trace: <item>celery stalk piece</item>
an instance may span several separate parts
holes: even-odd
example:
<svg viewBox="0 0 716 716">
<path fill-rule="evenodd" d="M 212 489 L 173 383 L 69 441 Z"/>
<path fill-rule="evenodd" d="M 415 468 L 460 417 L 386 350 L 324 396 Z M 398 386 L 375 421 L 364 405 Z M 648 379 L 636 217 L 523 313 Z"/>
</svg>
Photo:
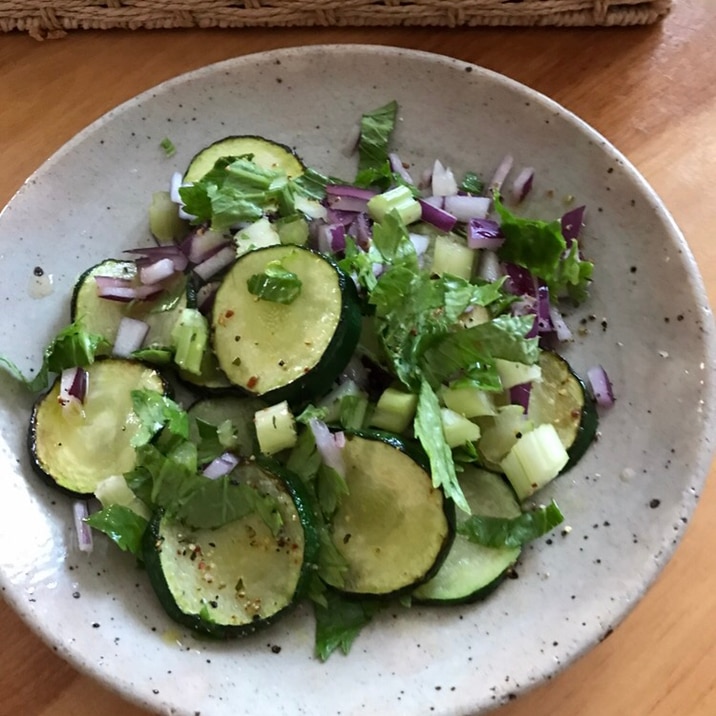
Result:
<svg viewBox="0 0 716 716">
<path fill-rule="evenodd" d="M 294 417 L 288 406 L 287 400 L 257 411 L 254 416 L 254 422 L 258 441 L 261 452 L 265 454 L 273 454 L 282 450 L 294 447 L 297 440 L 297 435 Z"/>
<path fill-rule="evenodd" d="M 208 343 L 209 329 L 206 318 L 196 309 L 187 308 L 182 311 L 179 318 L 172 331 L 172 339 L 175 344 L 174 362 L 181 368 L 196 375 L 201 373 L 202 360 Z"/>
<path fill-rule="evenodd" d="M 367 205 L 368 212 L 375 221 L 380 222 L 392 211 L 396 211 L 405 225 L 418 221 L 422 215 L 421 206 L 408 187 L 401 185 L 370 198 Z"/>
</svg>

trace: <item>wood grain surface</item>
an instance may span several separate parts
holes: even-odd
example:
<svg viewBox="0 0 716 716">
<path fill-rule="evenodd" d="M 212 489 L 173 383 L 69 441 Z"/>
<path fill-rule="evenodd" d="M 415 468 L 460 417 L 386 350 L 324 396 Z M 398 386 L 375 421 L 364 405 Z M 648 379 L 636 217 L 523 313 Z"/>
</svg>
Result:
<svg viewBox="0 0 716 716">
<path fill-rule="evenodd" d="M 339 42 L 384 44 L 445 53 L 501 72 L 551 96 L 594 126 L 626 154 L 659 193 L 684 232 L 701 269 L 713 305 L 716 300 L 716 3 L 712 0 L 675 0 L 672 14 L 659 26 L 622 29 L 474 29 L 387 28 L 206 30 L 78 32 L 60 40 L 37 42 L 22 34 L 0 35 L 0 206 L 4 205 L 32 171 L 74 134 L 115 105 L 168 78 L 207 63 L 251 52 L 295 45 Z M 676 555 L 643 600 L 608 639 L 550 681 L 493 713 L 498 716 L 714 716 L 716 709 L 716 484 L 711 478 Z M 0 601 L 0 716 L 95 716 L 141 716 L 146 712 L 83 675 L 52 653 L 6 604 Z"/>
</svg>

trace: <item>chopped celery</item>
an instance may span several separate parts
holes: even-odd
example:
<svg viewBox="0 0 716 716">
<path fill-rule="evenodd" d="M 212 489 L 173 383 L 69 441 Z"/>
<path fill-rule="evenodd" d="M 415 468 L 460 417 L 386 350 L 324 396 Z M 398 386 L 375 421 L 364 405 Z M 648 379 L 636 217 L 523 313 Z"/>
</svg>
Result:
<svg viewBox="0 0 716 716">
<path fill-rule="evenodd" d="M 567 463 L 569 458 L 556 430 L 553 425 L 546 423 L 538 426 L 518 439 L 500 464 L 520 500 L 524 500 L 555 478 Z"/>
<path fill-rule="evenodd" d="M 522 363 L 500 359 L 495 359 L 495 364 L 504 389 L 508 389 L 518 385 L 530 383 L 541 379 L 541 369 L 539 364 L 535 364 L 529 365 Z"/>
<path fill-rule="evenodd" d="M 460 414 L 448 408 L 441 408 L 440 412 L 443 431 L 447 444 L 452 448 L 477 441 L 480 437 L 480 430 L 479 426 Z"/>
<path fill-rule="evenodd" d="M 145 503 L 139 499 L 128 485 L 123 475 L 110 475 L 99 482 L 95 489 L 95 496 L 100 502 L 104 508 L 114 505 L 120 505 L 129 509 L 148 520 L 151 518 L 151 512 Z"/>
<path fill-rule="evenodd" d="M 323 398 L 317 404 L 317 408 L 323 408 L 327 411 L 322 419 L 327 423 L 331 423 L 338 422 L 341 416 L 341 406 L 343 398 L 351 396 L 364 396 L 363 392 L 354 381 L 348 379 L 334 388 Z"/>
<path fill-rule="evenodd" d="M 249 251 L 274 245 L 281 243 L 279 232 L 274 227 L 265 216 L 250 225 L 236 234 L 235 239 L 237 250 L 237 257 Z"/>
<path fill-rule="evenodd" d="M 533 426 L 532 422 L 527 419 L 521 406 L 517 405 L 509 405 L 498 408 L 496 415 L 479 419 L 482 430 L 482 435 L 478 445 L 479 450 L 486 460 L 496 464 L 500 462 L 513 446 L 520 436 L 532 430 Z"/>
<path fill-rule="evenodd" d="M 406 225 L 416 222 L 421 218 L 422 212 L 421 206 L 408 187 L 403 185 L 399 185 L 387 191 L 372 197 L 368 202 L 367 206 L 369 214 L 375 221 L 380 222 L 392 211 L 396 211 L 402 221 Z"/>
<path fill-rule="evenodd" d="M 492 396 L 485 391 L 473 386 L 457 387 L 448 387 L 444 386 L 440 389 L 439 396 L 447 407 L 452 410 L 467 418 L 486 416 L 491 416 L 496 414 L 496 408 Z"/>
<path fill-rule="evenodd" d="M 261 452 L 265 454 L 273 454 L 282 450 L 294 447 L 297 440 L 297 435 L 294 417 L 289 408 L 288 402 L 284 401 L 258 411 L 254 414 L 254 422 L 258 441 Z"/>
<path fill-rule="evenodd" d="M 183 309 L 177 322 L 172 331 L 172 339 L 175 344 L 174 362 L 185 371 L 196 375 L 200 374 L 205 351 L 208 343 L 209 329 L 206 318 L 196 309 Z"/>
<path fill-rule="evenodd" d="M 462 314 L 460 318 L 460 324 L 466 328 L 470 328 L 490 321 L 492 317 L 489 310 L 486 307 L 478 305 L 472 305 L 469 310 Z"/>
<path fill-rule="evenodd" d="M 278 221 L 275 223 L 281 243 L 286 244 L 299 245 L 303 246 L 307 243 L 309 236 L 309 228 L 308 223 L 304 217 L 296 215 Z"/>
<path fill-rule="evenodd" d="M 372 426 L 398 433 L 404 432 L 410 424 L 417 408 L 418 396 L 393 388 L 387 388 L 380 396 L 370 421 Z"/>
<path fill-rule="evenodd" d="M 468 280 L 471 279 L 476 252 L 448 235 L 438 235 L 435 240 L 434 252 L 431 269 L 432 273 L 441 276 L 447 274 Z"/>
</svg>

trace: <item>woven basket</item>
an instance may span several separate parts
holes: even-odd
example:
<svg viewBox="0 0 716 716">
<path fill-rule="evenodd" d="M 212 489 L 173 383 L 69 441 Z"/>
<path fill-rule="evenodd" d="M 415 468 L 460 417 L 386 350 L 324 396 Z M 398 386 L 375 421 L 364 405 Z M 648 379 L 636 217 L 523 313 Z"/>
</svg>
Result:
<svg viewBox="0 0 716 716">
<path fill-rule="evenodd" d="M 280 26 L 386 26 L 390 25 L 455 26 L 500 25 L 539 26 L 604 26 L 645 24 L 657 21 L 669 12 L 671 0 L 245 0 L 241 2 L 213 0 L 53 0 L 46 2 L 27 0 L 0 0 L 0 31 L 24 30 L 37 39 L 62 36 L 69 30 L 123 28 L 127 29 L 158 28 Z"/>
</svg>

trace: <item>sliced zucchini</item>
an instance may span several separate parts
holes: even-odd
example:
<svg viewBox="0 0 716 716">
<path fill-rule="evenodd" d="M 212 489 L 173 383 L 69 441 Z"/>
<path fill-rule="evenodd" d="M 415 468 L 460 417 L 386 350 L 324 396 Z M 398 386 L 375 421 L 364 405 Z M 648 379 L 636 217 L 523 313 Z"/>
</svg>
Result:
<svg viewBox="0 0 716 716">
<path fill-rule="evenodd" d="M 195 182 L 199 180 L 212 169 L 218 159 L 230 156 L 236 157 L 252 155 L 254 163 L 265 169 L 284 171 L 289 178 L 297 177 L 304 172 L 305 168 L 302 162 L 290 148 L 282 144 L 257 136 L 244 135 L 246 136 L 231 136 L 217 141 L 202 150 L 193 157 L 186 171 L 183 179 L 185 183 Z"/>
<path fill-rule="evenodd" d="M 415 460 L 404 442 L 387 434 L 363 432 L 346 435 L 346 444 L 342 451 L 345 465 L 348 494 L 342 496 L 331 522 L 331 540 L 348 564 L 341 583 L 336 582 L 331 585 L 344 592 L 357 595 L 392 596 L 412 589 L 432 576 L 440 566 L 453 540 L 455 511 L 454 504 L 445 498 L 441 490 L 433 487 L 430 474 L 423 463 Z"/>
<path fill-rule="evenodd" d="M 32 411 L 28 440 L 33 466 L 38 473 L 52 484 L 71 494 L 84 496 L 94 493 L 98 483 L 110 475 L 121 474 L 131 470 L 135 464 L 135 449 L 130 443 L 140 424 L 132 406 L 131 391 L 147 389 L 165 393 L 165 383 L 157 371 L 141 363 L 117 359 L 102 359 L 87 367 L 89 378 L 87 395 L 81 407 L 69 406 L 63 408 L 58 401 L 60 388 L 59 378 L 48 392 L 38 399 Z"/>
<path fill-rule="evenodd" d="M 113 345 L 120 321 L 125 316 L 145 321 L 150 327 L 144 342 L 146 348 L 169 348 L 173 344 L 171 334 L 178 317 L 183 309 L 187 307 L 187 283 L 183 275 L 167 286 L 167 290 L 155 299 L 146 301 L 135 301 L 127 303 L 110 300 L 99 296 L 95 276 L 104 276 L 135 280 L 137 272 L 136 264 L 132 261 L 108 259 L 86 270 L 75 284 L 71 304 L 71 320 L 81 317 L 86 330 L 103 336 Z"/>
<path fill-rule="evenodd" d="M 195 420 L 197 418 L 218 427 L 228 419 L 233 424 L 235 431 L 236 444 L 233 450 L 241 456 L 248 457 L 258 453 L 258 443 L 254 421 L 255 412 L 266 407 L 264 402 L 256 398 L 232 396 L 224 396 L 200 399 L 191 405 L 188 411 L 190 419 L 190 438 L 194 441 L 198 440 L 199 435 Z"/>
<path fill-rule="evenodd" d="M 318 541 L 310 510 L 302 497 L 300 482 L 271 462 L 260 465 L 247 465 L 239 469 L 238 479 L 275 500 L 283 524 L 275 534 L 258 513 L 253 513 L 214 529 L 192 529 L 159 513 L 155 516 L 144 536 L 143 552 L 148 576 L 161 604 L 172 619 L 201 633 L 220 638 L 245 636 L 276 621 L 302 597 L 316 558 Z"/>
<path fill-rule="evenodd" d="M 335 379 L 347 364 L 356 347 L 360 335 L 361 321 L 359 301 L 353 281 L 330 260 L 317 253 L 301 247 L 277 245 L 249 252 L 240 257 L 225 276 L 216 294 L 212 315 L 212 342 L 219 366 L 232 383 L 246 391 L 272 402 L 296 402 L 328 392 Z M 300 293 L 290 304 L 260 299 L 249 291 L 247 283 L 251 277 L 263 273 L 270 262 L 279 262 L 283 268 L 295 274 L 301 282 Z"/>
<path fill-rule="evenodd" d="M 595 437 L 598 426 L 598 416 L 594 402 L 585 389 L 584 384 L 576 375 L 567 361 L 556 353 L 549 351 L 542 351 L 540 359 L 542 379 L 533 383 L 528 404 L 527 416 L 535 425 L 550 423 L 555 427 L 562 443 L 569 454 L 569 461 L 563 470 L 568 469 L 579 461 Z"/>
<path fill-rule="evenodd" d="M 521 551 L 520 547 L 510 548 L 492 548 L 471 542 L 467 537 L 457 534 L 445 561 L 432 579 L 418 587 L 413 593 L 414 600 L 424 603 L 449 604 L 472 602 L 487 596 L 501 581 L 516 561 Z M 489 517 L 514 518 L 521 514 L 520 506 L 513 491 L 500 475 L 468 465 L 459 477 L 460 485 L 473 514 Z M 468 515 L 460 510 L 457 516 L 457 525 L 467 519 Z"/>
</svg>

